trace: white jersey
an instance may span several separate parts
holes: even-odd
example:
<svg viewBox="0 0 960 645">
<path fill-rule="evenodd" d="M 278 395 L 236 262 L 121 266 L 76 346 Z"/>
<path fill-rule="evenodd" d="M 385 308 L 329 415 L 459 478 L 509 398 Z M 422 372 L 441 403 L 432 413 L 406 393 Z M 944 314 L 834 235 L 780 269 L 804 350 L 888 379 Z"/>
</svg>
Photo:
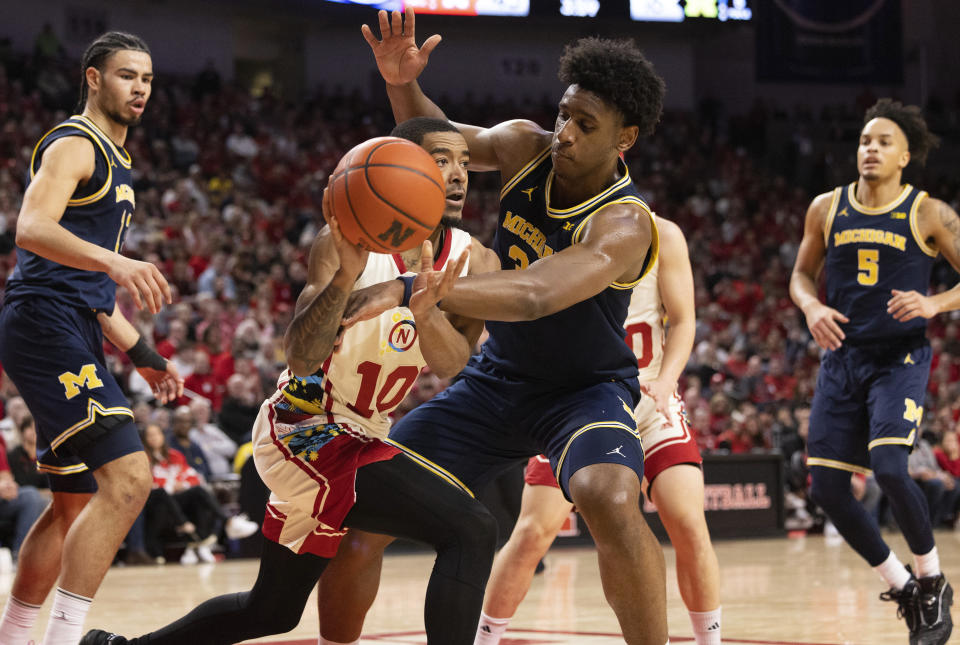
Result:
<svg viewBox="0 0 960 645">
<path fill-rule="evenodd" d="M 663 358 L 665 337 L 664 325 L 665 311 L 658 286 L 659 256 L 649 271 L 634 288 L 625 321 L 626 339 L 638 360 L 639 378 L 641 382 L 655 380 L 659 374 Z"/>
<path fill-rule="evenodd" d="M 388 310 L 376 318 L 358 323 L 346 331 L 339 349 L 328 358 L 314 375 L 304 378 L 296 378 L 286 369 L 277 383 L 286 401 L 300 412 L 312 415 L 327 415 L 332 423 L 334 416 L 350 419 L 368 436 L 385 438 L 392 424 L 388 414 L 399 405 L 413 385 L 426 364 L 419 347 L 417 330 L 410 309 L 403 307 Z M 358 289 L 394 279 L 401 275 L 411 274 L 399 255 L 370 254 L 365 268 L 353 289 Z M 451 229 L 445 234 L 434 269 L 442 270 L 448 260 L 456 260 L 471 244 L 471 236 L 463 230 Z M 461 275 L 465 275 L 469 266 L 465 266 Z"/>
</svg>

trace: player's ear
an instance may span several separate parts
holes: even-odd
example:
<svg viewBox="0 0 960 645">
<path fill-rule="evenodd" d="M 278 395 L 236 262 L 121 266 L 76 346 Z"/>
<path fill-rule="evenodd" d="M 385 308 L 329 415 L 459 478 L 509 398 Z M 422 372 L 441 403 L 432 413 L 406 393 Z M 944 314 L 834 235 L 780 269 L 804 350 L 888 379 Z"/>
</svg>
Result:
<svg viewBox="0 0 960 645">
<path fill-rule="evenodd" d="M 901 155 L 898 161 L 898 166 L 901 170 L 905 168 L 909 164 L 910 158 L 910 154 L 909 149 L 906 149 Z"/>
<path fill-rule="evenodd" d="M 620 153 L 623 153 L 634 145 L 638 137 L 639 129 L 636 125 L 622 127 L 618 135 L 617 148 Z"/>
<path fill-rule="evenodd" d="M 88 90 L 99 90 L 99 86 L 102 78 L 100 72 L 96 67 L 91 66 L 86 69 L 85 74 L 86 81 L 88 85 Z"/>
</svg>

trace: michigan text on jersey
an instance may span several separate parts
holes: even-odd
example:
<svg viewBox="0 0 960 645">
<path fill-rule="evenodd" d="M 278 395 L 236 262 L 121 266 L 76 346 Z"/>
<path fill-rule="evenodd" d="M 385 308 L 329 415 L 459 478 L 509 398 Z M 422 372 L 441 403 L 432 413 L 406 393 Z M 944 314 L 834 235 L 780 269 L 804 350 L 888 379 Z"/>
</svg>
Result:
<svg viewBox="0 0 960 645">
<path fill-rule="evenodd" d="M 860 228 L 856 229 L 850 229 L 834 233 L 834 246 L 838 246 L 853 243 L 870 243 L 881 244 L 895 248 L 901 251 L 905 251 L 906 237 L 889 231 L 867 228 Z"/>
</svg>

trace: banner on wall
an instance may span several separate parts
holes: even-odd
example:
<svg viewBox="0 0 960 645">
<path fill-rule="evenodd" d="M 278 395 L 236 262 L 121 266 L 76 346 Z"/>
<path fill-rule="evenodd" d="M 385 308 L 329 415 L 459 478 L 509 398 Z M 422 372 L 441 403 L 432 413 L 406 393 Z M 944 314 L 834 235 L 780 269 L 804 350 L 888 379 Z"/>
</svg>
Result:
<svg viewBox="0 0 960 645">
<path fill-rule="evenodd" d="M 769 0 L 754 4 L 754 18 L 756 26 L 756 72 L 758 81 L 793 82 L 867 82 L 900 83 L 903 75 L 902 54 L 902 28 L 900 0 Z"/>
</svg>

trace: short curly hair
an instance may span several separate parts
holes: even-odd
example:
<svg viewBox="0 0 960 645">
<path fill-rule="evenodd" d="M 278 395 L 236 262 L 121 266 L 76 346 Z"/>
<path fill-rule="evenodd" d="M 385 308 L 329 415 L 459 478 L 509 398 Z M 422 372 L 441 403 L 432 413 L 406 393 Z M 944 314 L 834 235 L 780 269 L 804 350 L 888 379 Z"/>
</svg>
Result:
<svg viewBox="0 0 960 645">
<path fill-rule="evenodd" d="M 923 166 L 930 151 L 939 145 L 940 138 L 929 131 L 928 127 L 919 107 L 914 105 L 904 105 L 900 102 L 887 98 L 881 98 L 865 112 L 864 125 L 876 118 L 885 118 L 895 122 L 904 133 L 908 142 L 908 147 L 912 160 Z"/>
<path fill-rule="evenodd" d="M 661 116 L 665 86 L 663 79 L 657 74 L 651 62 L 644 56 L 631 39 L 618 40 L 593 37 L 580 39 L 566 46 L 560 61 L 558 76 L 560 80 L 568 85 L 576 85 L 595 94 L 615 107 L 622 114 L 625 125 L 637 125 L 642 136 L 651 135 Z"/>
</svg>

